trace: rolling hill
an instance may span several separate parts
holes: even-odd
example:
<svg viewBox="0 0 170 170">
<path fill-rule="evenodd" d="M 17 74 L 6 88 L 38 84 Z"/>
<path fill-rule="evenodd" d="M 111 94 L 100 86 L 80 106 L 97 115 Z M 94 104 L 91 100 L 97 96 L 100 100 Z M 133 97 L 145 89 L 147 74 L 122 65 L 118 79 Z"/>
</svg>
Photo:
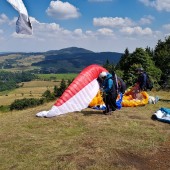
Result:
<svg viewBox="0 0 170 170">
<path fill-rule="evenodd" d="M 96 64 L 103 65 L 107 60 L 111 63 L 113 63 L 116 65 L 119 61 L 122 55 L 122 53 L 110 52 L 100 52 L 98 53 L 81 48 L 73 47 L 69 48 L 65 48 L 65 49 L 49 51 L 45 53 L 45 57 L 43 61 L 40 61 L 36 63 L 33 63 L 32 66 L 37 66 L 42 68 L 40 69 L 46 72 L 64 73 L 71 72 L 78 72 L 80 71 L 87 66 L 91 64 Z"/>
<path fill-rule="evenodd" d="M 81 71 L 84 68 L 91 64 L 96 64 L 103 65 L 107 60 L 111 63 L 115 64 L 116 65 L 119 61 L 122 55 L 122 53 L 112 52 L 94 52 L 83 48 L 73 47 L 69 47 L 71 48 L 66 48 L 58 50 L 51 50 L 46 52 L 26 53 L 12 53 L 12 52 L 0 55 L 0 67 L 4 69 L 17 70 L 36 70 L 38 69 L 40 73 L 77 73 Z"/>
</svg>

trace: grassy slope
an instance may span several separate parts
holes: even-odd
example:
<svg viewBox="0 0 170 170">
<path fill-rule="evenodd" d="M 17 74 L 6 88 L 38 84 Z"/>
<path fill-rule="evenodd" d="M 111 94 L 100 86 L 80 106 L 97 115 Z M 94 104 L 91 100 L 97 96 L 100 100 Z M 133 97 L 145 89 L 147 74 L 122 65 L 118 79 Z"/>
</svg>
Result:
<svg viewBox="0 0 170 170">
<path fill-rule="evenodd" d="M 169 102 L 159 101 L 156 105 L 149 104 L 143 107 L 129 108 L 125 107 L 120 110 L 116 111 L 110 116 L 103 115 L 100 111 L 90 109 L 86 109 L 81 112 L 70 113 L 65 115 L 49 119 L 35 117 L 36 113 L 43 110 L 49 110 L 54 103 L 54 102 L 49 103 L 42 106 L 21 111 L 15 111 L 7 113 L 0 113 L 0 123 L 1 127 L 0 136 L 0 169 L 37 169 L 41 170 L 46 169 L 66 169 L 70 170 L 83 169 L 111 170 L 116 169 L 149 169 L 148 160 L 153 159 L 156 157 L 158 151 L 163 143 L 169 141 L 170 131 L 169 124 L 151 120 L 151 116 L 155 111 L 161 107 L 169 107 Z M 169 93 L 165 92 L 153 92 L 153 94 L 158 94 L 163 99 L 169 99 Z M 161 169 L 165 169 L 165 164 L 163 164 Z M 167 154 L 167 160 L 169 157 L 167 152 Z"/>
<path fill-rule="evenodd" d="M 12 65 L 15 68 L 5 69 L 3 70 L 10 71 L 24 71 L 31 70 L 39 68 L 40 67 L 36 67 L 32 66 L 32 63 L 34 63 L 44 60 L 45 56 L 41 55 L 37 55 L 23 56 L 20 54 L 9 54 L 11 55 L 0 56 L 0 64 L 5 62 L 9 63 L 5 60 L 13 60 Z"/>
<path fill-rule="evenodd" d="M 42 95 L 47 89 L 53 91 L 55 85 L 59 86 L 60 84 L 59 82 L 47 81 L 33 81 L 29 82 L 25 82 L 23 86 L 23 87 L 18 88 L 12 91 L 2 92 L 0 94 L 0 105 L 10 105 L 15 99 L 30 98 L 38 98 L 42 97 Z"/>
</svg>

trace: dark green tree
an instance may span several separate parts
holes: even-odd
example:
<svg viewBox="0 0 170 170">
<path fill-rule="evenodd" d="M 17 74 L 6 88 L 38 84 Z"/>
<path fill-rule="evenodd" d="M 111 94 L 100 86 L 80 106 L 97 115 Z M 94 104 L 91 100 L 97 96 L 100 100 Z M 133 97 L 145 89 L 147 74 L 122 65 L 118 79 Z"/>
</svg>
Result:
<svg viewBox="0 0 170 170">
<path fill-rule="evenodd" d="M 66 83 L 64 79 L 62 79 L 60 85 L 60 87 L 56 89 L 56 96 L 59 97 L 61 96 L 67 87 Z"/>
<path fill-rule="evenodd" d="M 123 55 L 122 55 L 120 60 L 118 64 L 116 66 L 116 70 L 124 70 L 125 71 L 129 69 L 127 68 L 126 70 L 125 65 L 126 67 L 128 62 L 127 58 L 128 58 L 130 54 L 128 48 L 126 48 Z"/>
<path fill-rule="evenodd" d="M 124 79 L 125 77 L 125 81 L 127 76 L 126 73 L 127 72 L 129 67 L 127 66 L 128 64 L 128 58 L 130 54 L 128 48 L 126 48 L 123 55 L 122 55 L 120 60 L 116 66 L 116 71 L 115 71 L 117 75 L 118 76 Z M 130 79 L 129 82 L 131 82 Z"/>
<path fill-rule="evenodd" d="M 145 50 L 151 58 L 153 61 L 154 51 L 154 50 L 147 46 Z"/>
<path fill-rule="evenodd" d="M 103 67 L 105 68 L 112 74 L 114 71 L 115 73 L 115 66 L 112 62 L 111 64 L 107 58 L 105 65 L 104 63 Z"/>
<path fill-rule="evenodd" d="M 57 97 L 58 89 L 58 88 L 55 84 L 54 89 L 54 91 L 53 92 L 55 97 Z"/>
<path fill-rule="evenodd" d="M 73 81 L 73 80 L 68 79 L 67 84 L 68 87 Z"/>
<path fill-rule="evenodd" d="M 136 80 L 137 76 L 136 72 L 136 68 L 141 67 L 145 68 L 144 69 L 149 75 L 152 79 L 152 81 L 156 84 L 157 84 L 159 80 L 161 75 L 161 71 L 155 65 L 151 57 L 146 50 L 145 50 L 141 48 L 136 48 L 136 49 L 133 53 L 126 56 L 126 58 L 120 67 L 124 72 L 123 78 L 127 84 L 128 86 L 133 85 L 133 84 Z"/>
<path fill-rule="evenodd" d="M 170 36 L 164 39 L 166 40 L 164 41 L 159 40 L 155 48 L 154 53 L 154 57 L 155 65 L 161 69 L 162 71 L 160 84 L 162 85 L 166 84 L 168 88 L 169 86 L 170 88 Z"/>
<path fill-rule="evenodd" d="M 66 82 L 63 78 L 61 81 L 60 87 L 60 91 L 61 89 L 62 93 L 65 91 L 66 87 L 67 87 Z"/>
<path fill-rule="evenodd" d="M 55 98 L 54 93 L 53 92 L 52 94 L 50 90 L 46 90 L 43 94 L 42 97 L 43 97 L 48 101 L 54 100 Z"/>
</svg>

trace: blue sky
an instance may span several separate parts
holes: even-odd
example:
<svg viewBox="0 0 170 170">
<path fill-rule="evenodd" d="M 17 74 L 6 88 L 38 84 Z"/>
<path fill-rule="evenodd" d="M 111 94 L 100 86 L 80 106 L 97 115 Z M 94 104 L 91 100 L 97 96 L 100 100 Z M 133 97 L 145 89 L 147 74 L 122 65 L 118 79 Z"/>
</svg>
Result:
<svg viewBox="0 0 170 170">
<path fill-rule="evenodd" d="M 127 47 L 131 53 L 137 48 L 140 47 L 144 48 L 149 47 L 154 48 L 159 40 L 165 41 L 165 37 L 170 36 L 170 0 L 61 0 L 52 1 L 50 0 L 23 0 L 28 12 L 33 28 L 33 35 L 31 36 L 19 34 L 16 34 L 15 29 L 15 24 L 18 17 L 18 12 L 5 0 L 0 0 L 0 52 L 6 52 L 10 51 L 19 52 L 41 52 L 51 50 L 57 50 L 69 47 L 79 47 L 98 52 L 108 51 L 119 52 L 124 52 Z"/>
</svg>

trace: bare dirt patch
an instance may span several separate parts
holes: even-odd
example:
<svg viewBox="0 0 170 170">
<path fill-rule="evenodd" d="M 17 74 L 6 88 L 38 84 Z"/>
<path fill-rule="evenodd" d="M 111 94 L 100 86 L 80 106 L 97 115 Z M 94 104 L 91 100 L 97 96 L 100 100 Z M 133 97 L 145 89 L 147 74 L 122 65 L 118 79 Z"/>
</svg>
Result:
<svg viewBox="0 0 170 170">
<path fill-rule="evenodd" d="M 170 168 L 170 156 L 169 158 L 170 149 L 169 144 L 170 146 L 170 139 L 169 141 L 163 144 L 158 148 L 156 148 L 148 154 L 147 155 L 143 155 L 143 153 L 139 154 L 135 154 L 131 152 L 123 151 L 125 152 L 120 151 L 116 152 L 118 153 L 118 158 L 114 164 L 118 167 L 120 166 L 123 167 L 130 167 L 133 169 L 142 170 L 146 169 L 147 170 L 169 170 Z"/>
</svg>

